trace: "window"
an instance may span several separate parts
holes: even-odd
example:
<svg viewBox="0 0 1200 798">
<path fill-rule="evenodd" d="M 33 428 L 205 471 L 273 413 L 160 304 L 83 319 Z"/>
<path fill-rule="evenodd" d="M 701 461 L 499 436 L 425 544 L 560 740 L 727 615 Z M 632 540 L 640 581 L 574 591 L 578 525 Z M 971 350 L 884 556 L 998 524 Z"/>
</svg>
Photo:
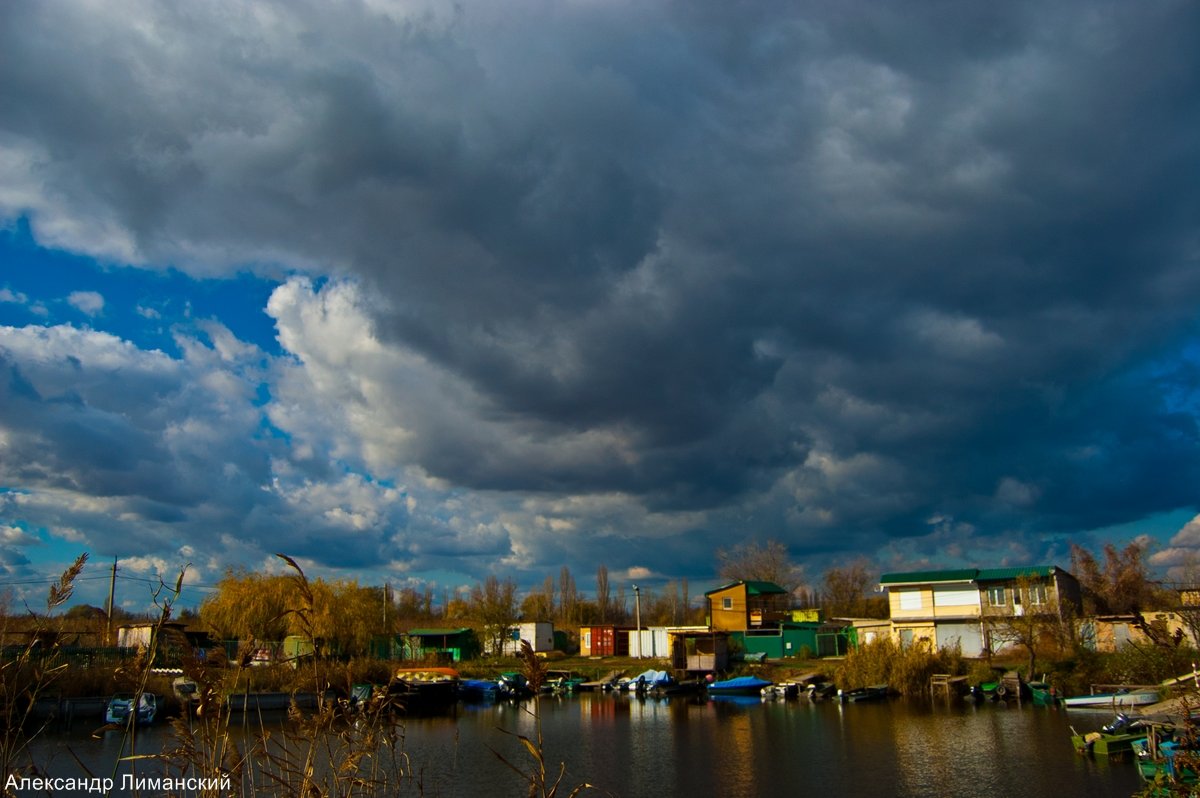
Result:
<svg viewBox="0 0 1200 798">
<path fill-rule="evenodd" d="M 1007 602 L 1006 588 L 1002 587 L 988 587 L 987 594 L 988 605 L 993 607 L 1006 606 Z"/>
<path fill-rule="evenodd" d="M 1028 592 L 1028 603 L 1032 605 L 1043 605 L 1048 603 L 1048 598 L 1046 585 L 1042 584 L 1034 584 L 1029 587 Z"/>
<path fill-rule="evenodd" d="M 723 597 L 722 600 L 722 610 L 733 610 L 733 601 L 732 597 Z"/>
<path fill-rule="evenodd" d="M 899 592 L 899 606 L 901 610 L 909 611 L 922 609 L 922 603 L 921 592 L 918 588 L 917 590 L 905 590 Z"/>
</svg>

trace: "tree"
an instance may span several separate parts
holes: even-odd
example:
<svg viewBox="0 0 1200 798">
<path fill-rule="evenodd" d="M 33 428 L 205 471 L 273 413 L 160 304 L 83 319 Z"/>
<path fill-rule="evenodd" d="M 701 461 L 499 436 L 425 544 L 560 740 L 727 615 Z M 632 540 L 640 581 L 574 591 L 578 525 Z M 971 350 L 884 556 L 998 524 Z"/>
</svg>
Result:
<svg viewBox="0 0 1200 798">
<path fill-rule="evenodd" d="M 1105 544 L 1103 568 L 1089 551 L 1075 544 L 1071 545 L 1072 572 L 1079 581 L 1083 595 L 1085 612 L 1089 614 L 1124 614 L 1137 613 L 1155 604 L 1158 599 L 1156 586 L 1149 576 L 1145 561 L 1146 545 L 1133 541 L 1120 550 L 1112 543 Z"/>
<path fill-rule="evenodd" d="M 241 570 L 228 570 L 218 583 L 216 590 L 202 601 L 200 608 L 200 619 L 211 634 L 220 639 L 274 641 L 281 640 L 287 634 L 289 606 L 293 591 L 288 577 L 267 575 Z"/>
<path fill-rule="evenodd" d="M 832 617 L 886 618 L 888 610 L 886 599 L 871 595 L 873 585 L 878 583 L 878 579 L 868 560 L 861 558 L 843 567 L 831 567 L 824 573 L 820 602 L 826 613 Z"/>
<path fill-rule="evenodd" d="M 791 561 L 787 547 L 779 541 L 769 540 L 762 544 L 755 542 L 742 543 L 730 549 L 717 550 L 718 572 L 721 578 L 729 580 L 758 581 L 773 582 L 791 593 L 803 583 L 803 569 Z"/>
<path fill-rule="evenodd" d="M 1074 642 L 1074 619 L 1069 608 L 1059 602 L 1056 595 L 1039 602 L 1034 600 L 1034 594 L 1044 587 L 1035 579 L 1021 576 L 1014 584 L 1011 591 L 1015 599 L 1020 598 L 1021 615 L 1015 613 L 1016 602 L 1011 601 L 1007 606 L 985 608 L 982 619 L 989 651 L 998 651 L 1010 646 L 1023 649 L 1028 657 L 1027 679 L 1035 676 L 1038 650 L 1045 646 L 1052 646 L 1059 652 L 1070 649 Z"/>
<path fill-rule="evenodd" d="M 597 582 L 596 605 L 600 623 L 605 623 L 608 615 L 608 606 L 610 601 L 608 572 L 606 566 L 602 564 L 597 568 Z"/>
<path fill-rule="evenodd" d="M 575 580 L 568 567 L 565 565 L 561 568 L 559 580 L 559 590 L 560 596 L 559 600 L 560 618 L 564 624 L 569 625 L 577 622 L 576 606 L 578 598 Z"/>
<path fill-rule="evenodd" d="M 518 611 L 516 599 L 516 584 L 510 577 L 502 581 L 494 575 L 489 575 L 482 584 L 478 584 L 472 589 L 470 610 L 473 616 L 482 626 L 482 634 L 488 648 L 495 653 L 502 652 L 504 642 L 509 631 L 518 621 Z"/>
</svg>

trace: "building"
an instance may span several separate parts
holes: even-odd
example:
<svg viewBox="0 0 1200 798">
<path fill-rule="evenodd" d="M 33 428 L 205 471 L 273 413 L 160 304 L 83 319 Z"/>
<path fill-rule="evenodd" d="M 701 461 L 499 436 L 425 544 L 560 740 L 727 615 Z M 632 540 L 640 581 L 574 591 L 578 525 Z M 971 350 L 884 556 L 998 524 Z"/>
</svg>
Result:
<svg viewBox="0 0 1200 798">
<path fill-rule="evenodd" d="M 592 657 L 629 656 L 630 631 L 635 631 L 631 627 L 608 625 L 581 626 L 579 631 L 580 651 L 580 656 Z"/>
<path fill-rule="evenodd" d="M 460 661 L 478 656 L 481 649 L 476 631 L 469 628 L 456 628 L 450 629 L 428 628 L 426 629 L 411 629 L 403 635 L 403 655 L 405 659 L 415 660 Z"/>
<path fill-rule="evenodd" d="M 958 644 L 964 656 L 981 657 L 988 647 L 987 621 L 1022 616 L 1027 612 L 1049 610 L 1061 615 L 1065 607 L 1080 608 L 1080 590 L 1077 579 L 1057 566 L 1032 566 L 1014 568 L 942 570 L 884 574 L 880 580 L 880 589 L 887 590 L 893 636 L 902 644 L 923 642 L 937 648 Z"/>
<path fill-rule="evenodd" d="M 552 622 L 523 622 L 511 628 L 507 637 L 504 642 L 502 653 L 508 655 L 516 655 L 521 653 L 521 642 L 528 642 L 535 653 L 555 650 L 554 630 Z"/>
<path fill-rule="evenodd" d="M 708 606 L 709 625 L 712 630 L 738 632 L 769 627 L 777 627 L 780 623 L 791 620 L 790 611 L 790 595 L 788 591 L 773 582 L 740 580 L 704 593 Z"/>
</svg>

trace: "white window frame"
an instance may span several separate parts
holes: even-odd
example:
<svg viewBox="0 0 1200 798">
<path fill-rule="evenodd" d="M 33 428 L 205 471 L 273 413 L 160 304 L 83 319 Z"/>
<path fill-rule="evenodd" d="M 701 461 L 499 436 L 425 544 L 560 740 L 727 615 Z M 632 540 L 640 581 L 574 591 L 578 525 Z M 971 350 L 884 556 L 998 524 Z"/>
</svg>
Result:
<svg viewBox="0 0 1200 798">
<path fill-rule="evenodd" d="M 986 588 L 986 593 L 988 602 L 988 606 L 995 607 L 1003 607 L 1008 605 L 1008 599 L 1007 588 L 1003 586 L 995 586 Z"/>
<path fill-rule="evenodd" d="M 1041 583 L 1037 583 L 1029 586 L 1028 593 L 1028 603 L 1034 606 L 1049 604 L 1049 595 L 1046 584 Z"/>
<path fill-rule="evenodd" d="M 732 597 L 722 597 L 722 610 L 728 611 L 733 609 L 733 601 Z"/>
</svg>

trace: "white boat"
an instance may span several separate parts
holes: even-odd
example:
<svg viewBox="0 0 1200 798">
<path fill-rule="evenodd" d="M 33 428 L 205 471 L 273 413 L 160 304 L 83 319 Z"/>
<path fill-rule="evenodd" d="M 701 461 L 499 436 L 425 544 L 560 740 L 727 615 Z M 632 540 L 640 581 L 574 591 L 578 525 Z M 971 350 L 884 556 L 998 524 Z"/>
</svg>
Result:
<svg viewBox="0 0 1200 798">
<path fill-rule="evenodd" d="M 136 698 L 130 694 L 117 694 L 107 704 L 105 716 L 108 723 L 112 724 L 123 725 L 127 723 Z M 148 725 L 154 721 L 157 711 L 157 697 L 151 693 L 142 693 L 137 699 L 136 721 L 137 725 Z"/>
<path fill-rule="evenodd" d="M 1101 709 L 1124 708 L 1142 706 L 1156 703 L 1161 699 L 1158 690 L 1153 688 L 1125 690 L 1115 692 L 1084 695 L 1065 698 L 1062 704 L 1068 708 L 1080 708 Z"/>
</svg>

